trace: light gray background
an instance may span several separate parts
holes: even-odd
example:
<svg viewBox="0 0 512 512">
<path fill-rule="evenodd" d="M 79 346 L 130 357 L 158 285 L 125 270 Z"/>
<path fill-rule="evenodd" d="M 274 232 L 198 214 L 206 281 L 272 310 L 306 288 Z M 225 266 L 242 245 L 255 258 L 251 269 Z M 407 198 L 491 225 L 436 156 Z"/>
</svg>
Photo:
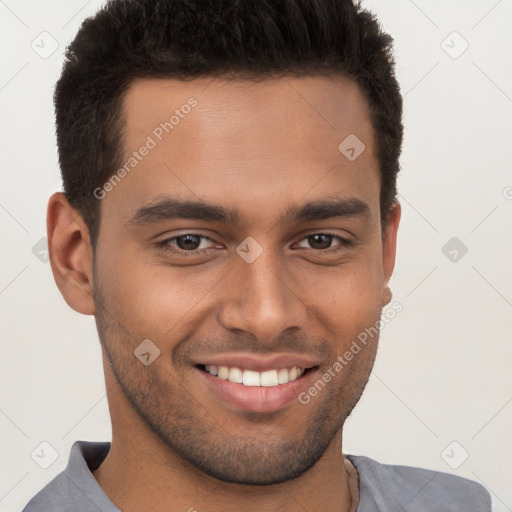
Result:
<svg viewBox="0 0 512 512">
<path fill-rule="evenodd" d="M 368 455 L 382 462 L 421 466 L 456 474 L 483 482 L 492 494 L 495 512 L 512 511 L 512 388 L 511 384 L 512 242 L 512 75 L 512 0 L 365 0 L 364 5 L 374 11 L 395 39 L 398 78 L 405 98 L 405 140 L 399 189 L 403 209 L 396 268 L 391 282 L 394 298 L 403 304 L 403 311 L 383 329 L 377 364 L 361 402 L 345 427 L 345 448 L 348 453 Z M 77 314 L 66 305 L 54 283 L 49 264 L 39 260 L 45 255 L 33 247 L 44 237 L 47 197 L 61 187 L 54 134 L 52 92 L 61 69 L 63 48 L 72 40 L 81 21 L 101 5 L 100 0 L 51 2 L 0 0 L 0 41 L 2 48 L 0 79 L 1 134 L 0 140 L 1 170 L 0 208 L 1 236 L 0 304 L 1 318 L 0 399 L 1 459 L 0 511 L 18 511 L 30 497 L 65 466 L 73 440 L 110 440 L 110 427 L 98 340 L 93 318 Z M 455 236 L 469 249 L 453 263 L 441 250 Z M 60 456 L 45 470 L 31 458 L 31 452 L 42 455 L 38 463 L 51 462 L 51 450 L 39 444 L 45 440 Z M 56 52 L 47 55 L 57 42 Z"/>
</svg>

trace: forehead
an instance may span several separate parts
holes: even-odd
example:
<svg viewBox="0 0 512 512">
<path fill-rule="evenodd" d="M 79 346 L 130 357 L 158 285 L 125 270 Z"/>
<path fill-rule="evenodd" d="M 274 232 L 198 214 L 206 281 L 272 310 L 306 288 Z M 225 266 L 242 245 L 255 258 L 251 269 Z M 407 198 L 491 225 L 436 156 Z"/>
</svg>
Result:
<svg viewBox="0 0 512 512">
<path fill-rule="evenodd" d="M 213 136 L 220 133 L 227 134 L 230 129 L 236 128 L 236 141 L 242 144 L 244 135 L 256 133 L 268 142 L 270 136 L 280 131 L 279 144 L 289 142 L 283 150 L 298 140 L 314 140 L 327 134 L 333 137 L 334 142 L 347 132 L 354 133 L 371 145 L 371 126 L 368 107 L 358 86 L 351 80 L 341 75 L 324 76 L 284 77 L 256 81 L 221 78 L 202 78 L 186 82 L 172 79 L 138 79 L 132 83 L 125 95 L 123 103 L 128 139 L 151 132 L 163 122 L 170 121 L 173 115 L 178 115 L 180 121 L 188 117 L 186 124 L 172 120 L 175 128 L 181 123 L 180 130 L 173 130 L 173 136 L 201 135 L 205 132 Z M 197 103 L 190 113 L 186 105 L 192 101 Z"/>
<path fill-rule="evenodd" d="M 125 95 L 123 103 L 124 133 L 124 164 L 131 161 L 121 183 L 108 194 L 102 208 L 115 201 L 132 210 L 154 200 L 157 195 L 166 194 L 239 208 L 241 202 L 245 209 L 270 215 L 270 204 L 279 202 L 291 205 L 305 198 L 315 200 L 330 192 L 339 195 L 361 196 L 374 207 L 378 207 L 379 183 L 372 128 L 368 106 L 360 90 L 352 80 L 339 76 L 284 77 L 259 81 L 203 78 L 186 82 L 172 79 L 144 79 L 133 82 Z M 362 153 L 354 160 L 353 153 L 343 153 L 348 148 Z M 152 147 L 144 156 L 140 156 L 142 146 Z"/>
</svg>

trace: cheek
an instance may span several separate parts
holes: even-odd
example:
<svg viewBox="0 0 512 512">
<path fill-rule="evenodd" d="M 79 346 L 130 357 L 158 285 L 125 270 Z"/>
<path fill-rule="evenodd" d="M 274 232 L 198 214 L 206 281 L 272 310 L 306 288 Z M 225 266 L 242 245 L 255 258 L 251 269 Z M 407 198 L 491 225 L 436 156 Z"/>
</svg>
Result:
<svg viewBox="0 0 512 512">
<path fill-rule="evenodd" d="M 151 339 L 168 340 L 187 327 L 187 322 L 190 322 L 205 310 L 209 303 L 208 297 L 223 274 L 214 270 L 200 274 L 191 267 L 178 269 L 132 255 L 127 251 L 105 252 L 105 257 L 99 261 L 96 277 L 109 312 L 129 331 Z"/>
<path fill-rule="evenodd" d="M 327 308 L 339 309 L 341 307 L 346 310 L 364 308 L 366 304 L 372 310 L 372 304 L 378 303 L 382 292 L 383 275 L 381 262 L 379 258 L 370 254 L 359 256 L 349 260 L 336 267 L 324 267 L 318 266 L 302 272 L 295 281 L 301 284 L 305 293 L 310 295 L 312 299 L 320 300 L 320 304 Z"/>
<path fill-rule="evenodd" d="M 379 259 L 370 255 L 362 256 L 362 255 L 337 267 L 318 267 L 310 272 L 302 272 L 296 282 L 300 284 L 300 295 L 306 303 L 312 307 L 322 322 L 337 330 L 341 329 L 352 334 L 359 329 L 364 329 L 370 321 L 375 321 L 380 314 L 383 283 L 382 267 Z"/>
</svg>

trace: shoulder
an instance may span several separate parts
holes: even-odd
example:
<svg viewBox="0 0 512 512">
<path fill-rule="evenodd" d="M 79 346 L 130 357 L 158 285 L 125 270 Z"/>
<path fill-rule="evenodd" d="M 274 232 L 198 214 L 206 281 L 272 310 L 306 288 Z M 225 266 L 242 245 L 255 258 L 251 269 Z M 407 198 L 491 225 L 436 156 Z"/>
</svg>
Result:
<svg viewBox="0 0 512 512">
<path fill-rule="evenodd" d="M 463 510 L 467 512 L 491 512 L 491 499 L 487 490 L 479 483 L 447 473 L 407 466 L 382 464 L 368 457 L 347 455 L 359 474 L 360 503 L 367 501 L 372 502 L 377 506 L 376 510 L 406 510 L 410 512 L 424 512 L 428 511 L 443 512 L 454 512 Z"/>
<path fill-rule="evenodd" d="M 110 448 L 110 443 L 98 443 L 83 441 L 76 441 L 71 448 L 68 464 L 64 471 L 58 474 L 28 502 L 22 512 L 68 512 L 72 510 L 78 512 L 119 512 L 118 508 L 110 501 L 97 482 L 91 472 L 99 466 L 104 459 Z"/>
<path fill-rule="evenodd" d="M 74 495 L 73 489 L 69 487 L 73 485 L 66 476 L 65 472 L 61 472 L 56 476 L 28 502 L 22 512 L 40 512 L 44 511 L 51 512 L 61 512 L 70 511 L 69 507 L 75 505 L 70 501 Z"/>
</svg>

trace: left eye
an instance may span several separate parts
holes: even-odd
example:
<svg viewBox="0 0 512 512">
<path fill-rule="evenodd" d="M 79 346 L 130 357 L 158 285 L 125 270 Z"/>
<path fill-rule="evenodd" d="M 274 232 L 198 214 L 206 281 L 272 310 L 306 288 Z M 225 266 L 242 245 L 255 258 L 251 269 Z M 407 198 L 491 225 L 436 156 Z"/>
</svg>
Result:
<svg viewBox="0 0 512 512">
<path fill-rule="evenodd" d="M 323 250 L 332 248 L 333 246 L 344 245 L 350 245 L 350 240 L 344 238 L 337 235 L 330 234 L 326 233 L 317 233 L 308 236 L 299 242 L 299 247 L 302 247 Z M 309 247 L 301 244 L 305 243 L 309 244 Z M 333 244 L 336 239 L 337 243 Z"/>
</svg>

